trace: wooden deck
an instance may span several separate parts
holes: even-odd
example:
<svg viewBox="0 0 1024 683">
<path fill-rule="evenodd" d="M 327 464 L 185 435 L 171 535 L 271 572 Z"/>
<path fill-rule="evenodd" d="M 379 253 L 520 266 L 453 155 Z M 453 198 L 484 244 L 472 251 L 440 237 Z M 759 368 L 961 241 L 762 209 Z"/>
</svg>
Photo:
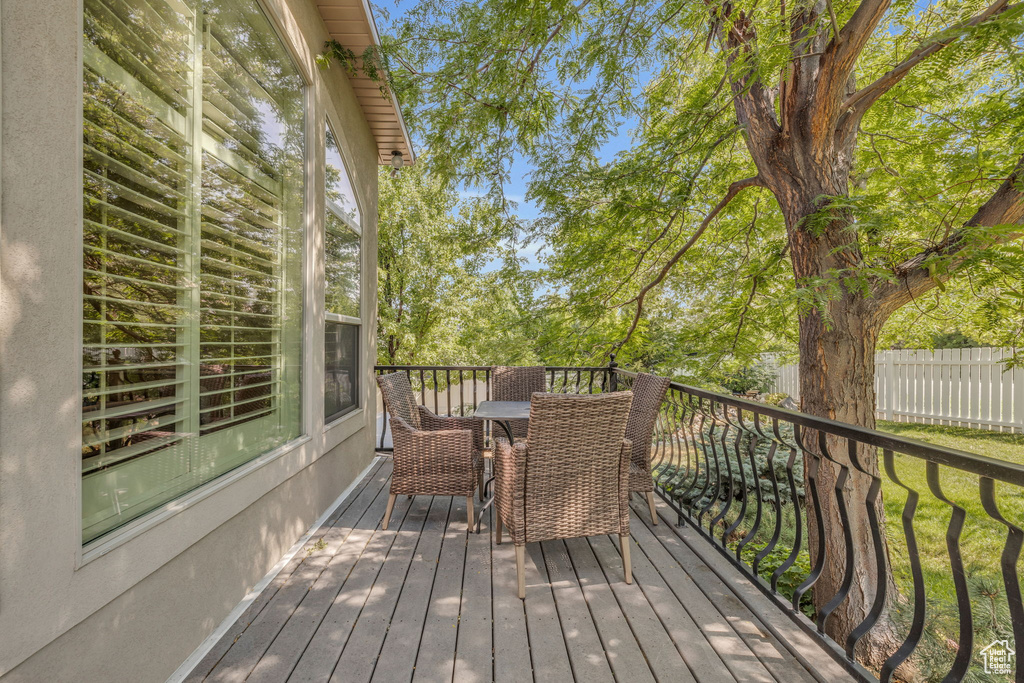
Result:
<svg viewBox="0 0 1024 683">
<path fill-rule="evenodd" d="M 710 548 L 700 551 L 703 540 L 673 527 L 666 507 L 662 523 L 654 527 L 645 513 L 646 504 L 638 500 L 632 522 L 634 585 L 624 584 L 618 547 L 609 536 L 530 544 L 527 553 L 527 600 L 517 599 L 513 544 L 494 545 L 489 525 L 478 534 L 467 534 L 465 500 L 443 497 L 398 498 L 389 531 L 379 527 L 386 504 L 391 461 L 381 457 L 359 485 L 188 676 L 187 681 L 330 681 L 334 682 L 395 681 L 652 681 L 829 681 L 853 680 L 826 654 L 763 597 Z"/>
</svg>

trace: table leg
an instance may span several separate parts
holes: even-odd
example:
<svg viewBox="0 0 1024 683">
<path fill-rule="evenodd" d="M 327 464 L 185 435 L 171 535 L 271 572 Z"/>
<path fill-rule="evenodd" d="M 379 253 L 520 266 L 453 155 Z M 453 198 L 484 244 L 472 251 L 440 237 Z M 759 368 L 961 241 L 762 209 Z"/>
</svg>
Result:
<svg viewBox="0 0 1024 683">
<path fill-rule="evenodd" d="M 492 445 L 491 475 L 484 484 L 485 500 L 477 516 L 475 533 L 480 533 L 480 528 L 483 517 L 494 502 L 493 483 L 495 478 L 493 469 L 494 463 L 493 447 Z M 510 422 L 506 420 L 494 420 L 503 428 L 510 442 L 514 445 L 514 438 L 512 434 Z"/>
</svg>

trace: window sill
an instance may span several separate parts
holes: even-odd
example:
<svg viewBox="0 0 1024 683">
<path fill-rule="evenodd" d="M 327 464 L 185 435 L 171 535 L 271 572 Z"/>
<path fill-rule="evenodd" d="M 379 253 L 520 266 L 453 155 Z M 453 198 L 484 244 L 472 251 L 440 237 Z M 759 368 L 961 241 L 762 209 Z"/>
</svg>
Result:
<svg viewBox="0 0 1024 683">
<path fill-rule="evenodd" d="M 77 570 L 147 532 L 163 522 L 215 494 L 237 481 L 270 463 L 292 452 L 311 441 L 311 437 L 307 435 L 298 438 L 274 450 L 268 452 L 224 474 L 219 477 L 125 525 L 125 526 L 82 547 L 80 558 L 76 565 Z"/>
<path fill-rule="evenodd" d="M 363 407 L 359 407 L 331 421 L 324 426 L 324 434 L 327 434 L 334 429 L 355 418 L 363 415 L 364 411 Z"/>
</svg>

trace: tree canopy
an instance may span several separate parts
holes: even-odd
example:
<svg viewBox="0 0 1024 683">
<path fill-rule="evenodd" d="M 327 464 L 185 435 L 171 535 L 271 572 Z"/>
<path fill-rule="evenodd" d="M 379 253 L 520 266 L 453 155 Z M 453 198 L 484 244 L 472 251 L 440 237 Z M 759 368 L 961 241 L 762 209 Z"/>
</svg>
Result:
<svg viewBox="0 0 1024 683">
<path fill-rule="evenodd" d="M 457 3 L 423 0 L 393 24 L 383 52 L 414 129 L 431 155 L 428 172 L 444 181 L 480 188 L 498 207 L 514 161 L 524 158 L 534 169 L 527 197 L 538 204 L 541 218 L 521 227 L 523 238 L 546 244 L 540 317 L 550 324 L 538 351 L 556 361 L 596 360 L 622 345 L 620 357 L 646 364 L 662 336 L 675 340 L 655 355 L 669 369 L 696 353 L 713 365 L 722 357 L 796 346 L 799 312 L 815 307 L 825 311 L 838 290 L 896 282 L 901 265 L 915 258 L 926 260 L 924 284 L 894 314 L 880 336 L 881 345 L 922 345 L 953 323 L 992 345 L 1012 344 L 1024 324 L 1021 240 L 992 247 L 1014 229 L 1005 224 L 964 226 L 1002 184 L 1021 158 L 1021 7 L 1004 2 L 652 2 Z M 802 86 L 794 63 L 816 62 L 837 34 L 850 53 L 844 106 L 864 107 L 853 131 L 848 192 L 830 198 L 830 211 L 842 211 L 861 256 L 842 272 L 820 272 L 817 282 L 795 280 L 785 215 L 771 191 L 760 184 L 729 190 L 760 173 L 748 149 L 757 133 L 739 105 L 745 98 L 769 109 L 766 117 L 786 122 L 786 98 Z M 623 126 L 631 129 L 629 147 L 609 159 L 604 146 Z M 944 250 L 954 235 L 960 240 L 956 250 Z"/>
</svg>

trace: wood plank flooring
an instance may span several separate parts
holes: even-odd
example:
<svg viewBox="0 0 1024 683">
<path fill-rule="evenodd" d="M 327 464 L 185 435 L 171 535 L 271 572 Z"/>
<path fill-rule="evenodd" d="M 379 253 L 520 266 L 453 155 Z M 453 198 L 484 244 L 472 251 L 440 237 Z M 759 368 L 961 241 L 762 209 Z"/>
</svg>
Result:
<svg viewBox="0 0 1024 683">
<path fill-rule="evenodd" d="M 517 599 L 514 551 L 510 541 L 494 546 L 489 519 L 478 534 L 467 533 L 465 499 L 445 497 L 398 497 L 389 530 L 379 528 L 388 496 L 391 460 L 382 457 L 289 564 L 186 678 L 190 683 L 242 681 L 348 683 L 427 681 L 485 682 L 562 681 L 608 682 L 683 681 L 852 681 L 814 642 L 794 635 L 788 649 L 747 606 L 757 598 L 740 599 L 742 578 L 694 550 L 696 544 L 667 521 L 652 526 L 645 501 L 636 500 L 631 521 L 634 584 L 625 585 L 617 536 L 562 540 L 527 545 L 527 599 Z"/>
</svg>

